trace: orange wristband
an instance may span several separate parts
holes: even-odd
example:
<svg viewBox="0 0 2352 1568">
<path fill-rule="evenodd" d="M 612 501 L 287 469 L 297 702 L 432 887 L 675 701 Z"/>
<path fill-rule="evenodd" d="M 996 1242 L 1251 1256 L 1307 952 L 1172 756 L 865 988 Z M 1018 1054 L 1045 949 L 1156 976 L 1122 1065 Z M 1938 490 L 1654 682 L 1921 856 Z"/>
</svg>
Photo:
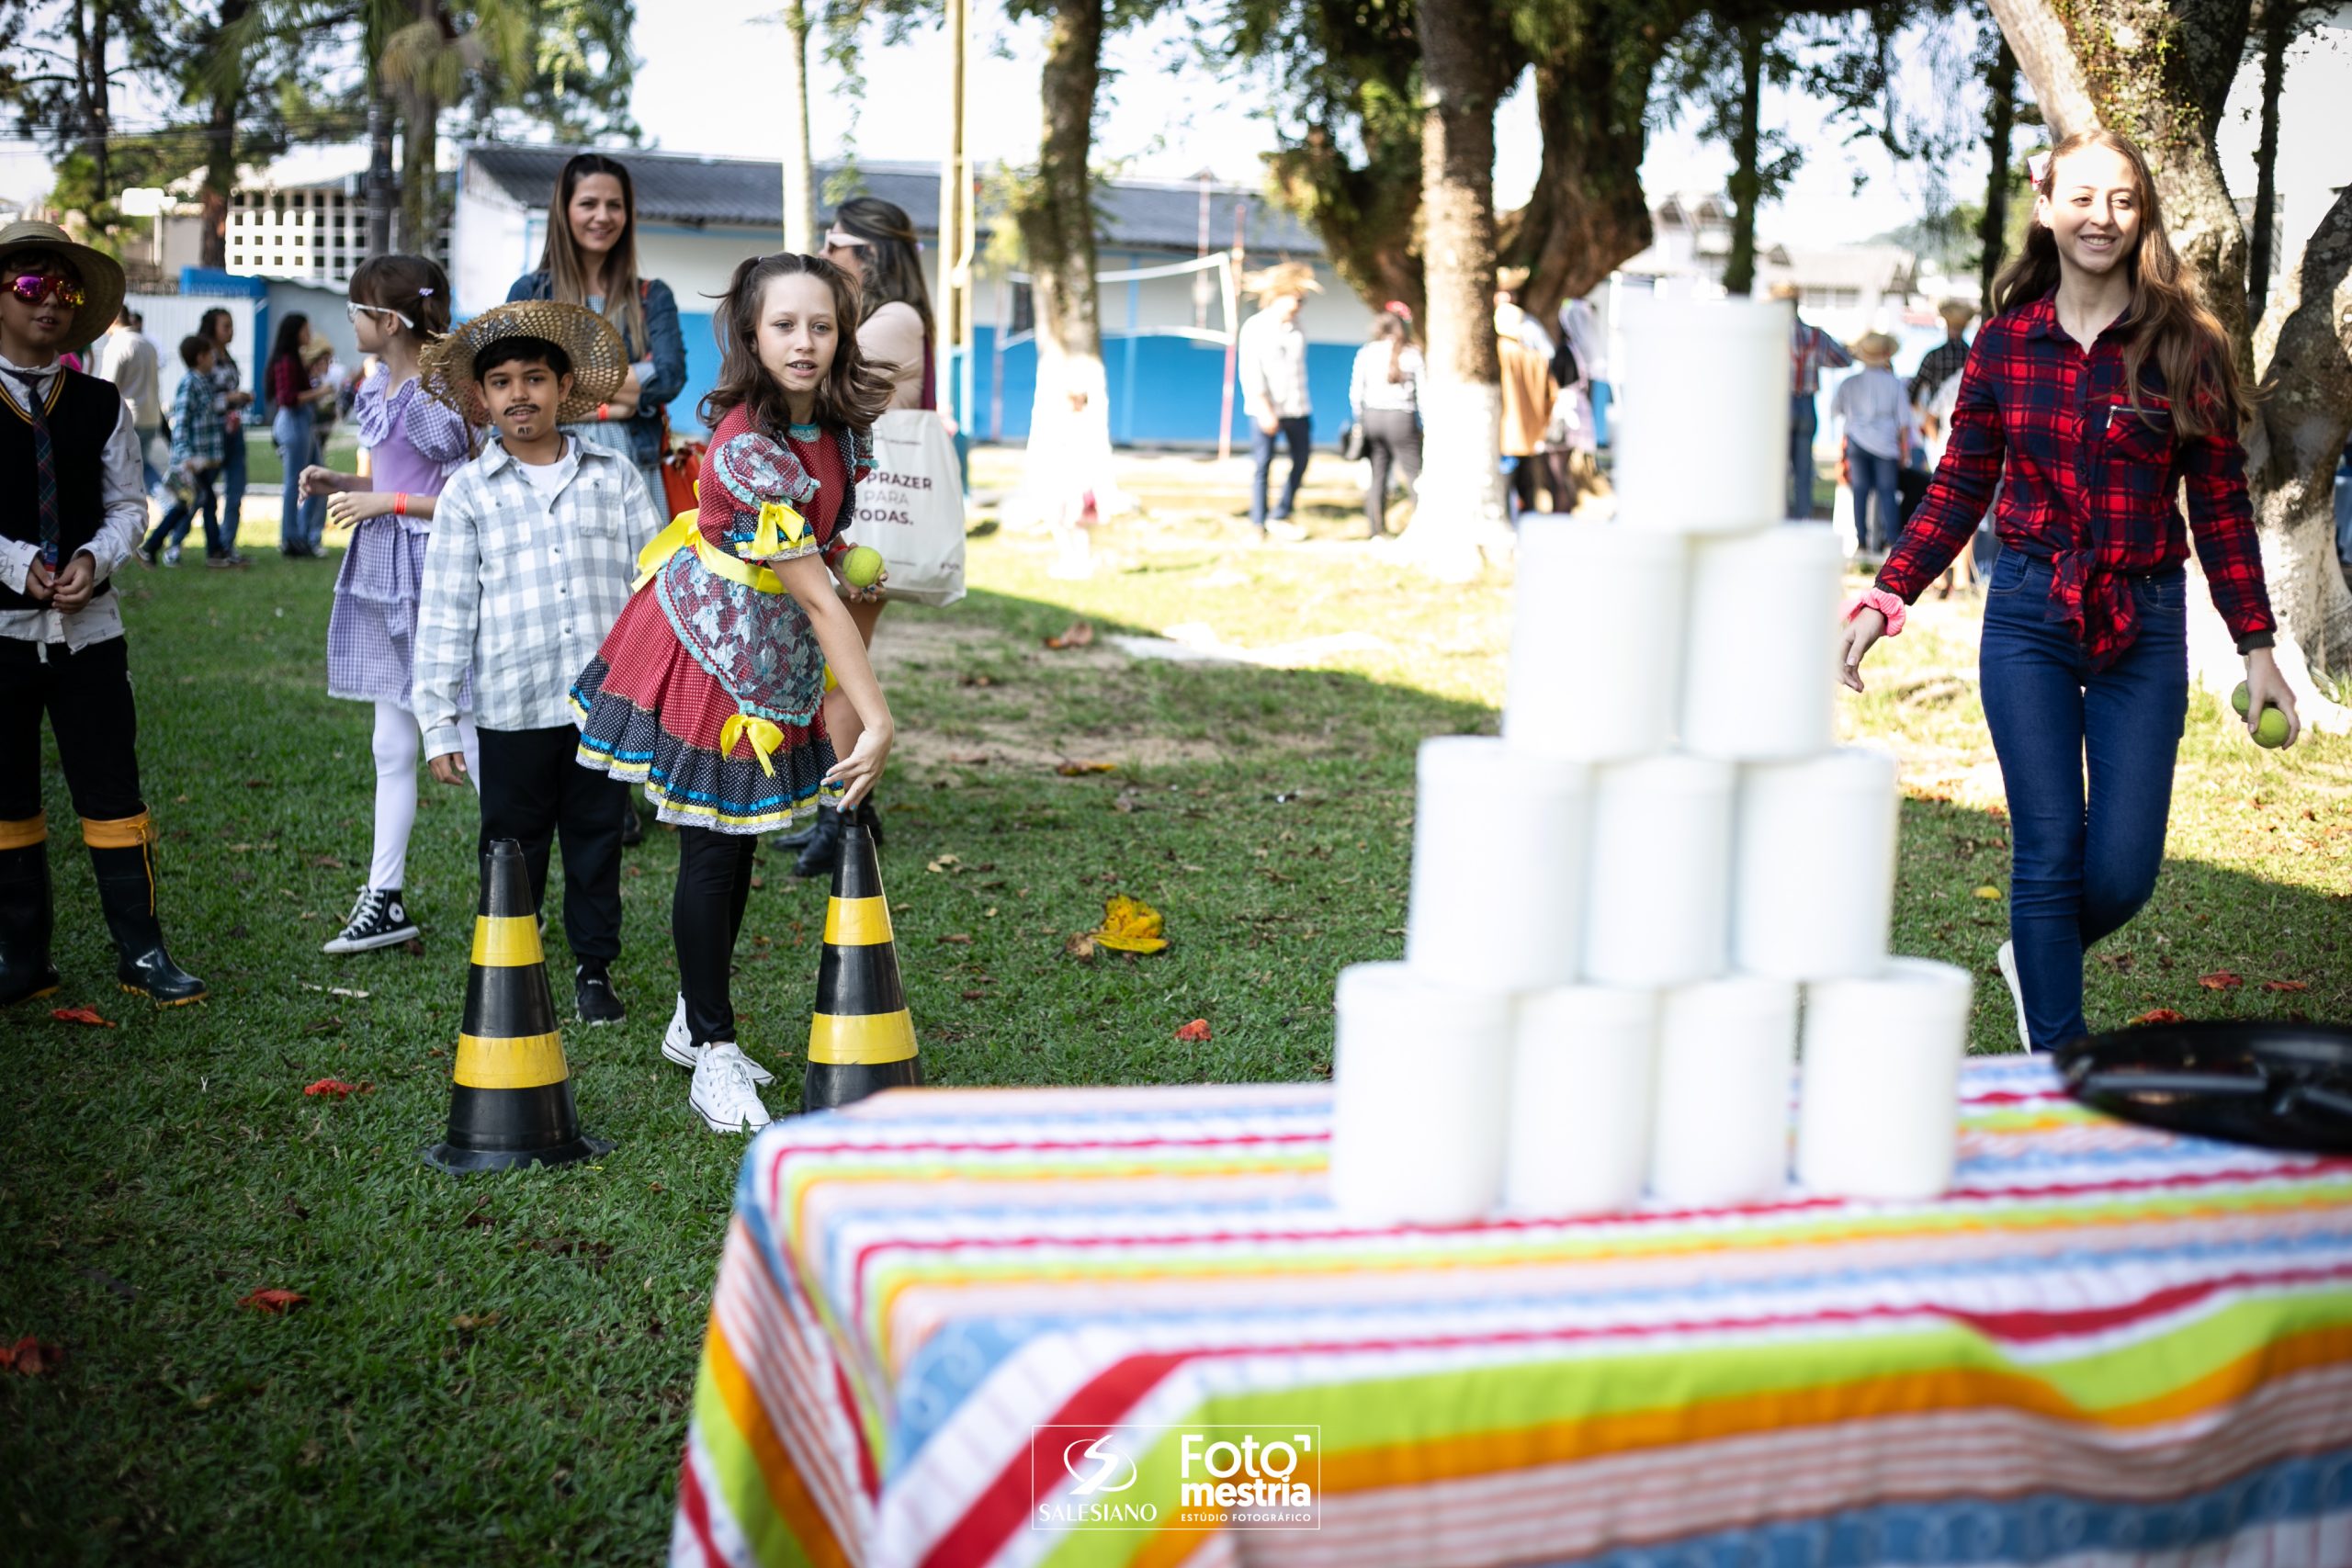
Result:
<svg viewBox="0 0 2352 1568">
<path fill-rule="evenodd" d="M 393 513 L 397 516 L 406 516 L 409 495 L 405 492 L 396 492 L 393 501 Z"/>
<path fill-rule="evenodd" d="M 600 403 L 597 407 L 597 418 L 599 422 L 606 422 L 610 420 L 609 403 Z"/>
</svg>

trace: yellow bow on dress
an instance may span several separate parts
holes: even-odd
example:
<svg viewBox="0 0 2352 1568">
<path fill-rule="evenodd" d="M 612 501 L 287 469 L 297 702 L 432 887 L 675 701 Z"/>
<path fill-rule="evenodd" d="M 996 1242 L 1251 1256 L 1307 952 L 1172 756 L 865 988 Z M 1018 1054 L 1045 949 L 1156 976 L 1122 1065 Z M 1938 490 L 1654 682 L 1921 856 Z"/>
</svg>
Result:
<svg viewBox="0 0 2352 1568">
<path fill-rule="evenodd" d="M 733 748 L 739 739 L 748 737 L 763 773 L 770 778 L 775 777 L 775 770 L 770 760 L 772 753 L 782 744 L 783 733 L 779 725 L 765 718 L 739 712 L 723 721 L 718 745 L 722 756 L 731 755 Z"/>
</svg>

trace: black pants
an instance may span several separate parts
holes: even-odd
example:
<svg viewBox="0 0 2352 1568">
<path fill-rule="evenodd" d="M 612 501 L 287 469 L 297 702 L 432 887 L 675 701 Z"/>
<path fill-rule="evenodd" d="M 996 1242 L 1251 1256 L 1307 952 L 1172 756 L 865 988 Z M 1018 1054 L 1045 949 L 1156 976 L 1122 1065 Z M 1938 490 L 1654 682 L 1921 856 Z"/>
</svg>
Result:
<svg viewBox="0 0 2352 1568">
<path fill-rule="evenodd" d="M 733 952 L 747 907 L 757 837 L 722 833 L 702 828 L 680 827 L 680 869 L 673 897 L 673 931 L 688 1027 L 695 1045 L 736 1040 L 729 981 Z"/>
<path fill-rule="evenodd" d="M 1364 505 L 1371 535 L 1385 533 L 1387 501 L 1393 468 L 1409 495 L 1417 483 L 1421 470 L 1423 440 L 1417 414 L 1403 411 L 1367 409 L 1359 417 L 1371 472 Z"/>
<path fill-rule="evenodd" d="M 481 852 L 501 838 L 519 840 L 529 866 L 535 908 L 543 908 L 551 842 L 560 829 L 565 874 L 564 928 L 575 961 L 610 963 L 620 952 L 620 784 L 575 761 L 580 732 L 568 725 L 518 731 L 480 730 Z"/>
<path fill-rule="evenodd" d="M 40 644 L 0 637 L 0 821 L 23 821 L 42 812 L 40 726 L 46 712 L 75 810 L 85 821 L 110 821 L 137 817 L 143 812 L 135 747 L 136 713 L 128 668 L 126 639 L 118 636 L 73 652 L 65 643 Z"/>
</svg>

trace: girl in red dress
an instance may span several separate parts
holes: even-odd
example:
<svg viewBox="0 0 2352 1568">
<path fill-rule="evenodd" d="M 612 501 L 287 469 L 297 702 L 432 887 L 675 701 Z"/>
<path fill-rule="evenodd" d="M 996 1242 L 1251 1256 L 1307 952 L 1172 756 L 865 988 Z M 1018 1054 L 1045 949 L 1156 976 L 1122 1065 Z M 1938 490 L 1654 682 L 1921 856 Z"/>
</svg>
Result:
<svg viewBox="0 0 2352 1568">
<path fill-rule="evenodd" d="M 683 995 L 662 1053 L 695 1072 L 692 1104 L 715 1133 L 758 1128 L 770 1119 L 755 1090 L 773 1077 L 743 1055 L 735 1042 L 728 973 L 750 890 L 754 835 L 805 827 L 820 808 L 853 811 L 878 780 L 894 737 L 892 716 L 829 569 L 851 547 L 841 533 L 871 461 L 870 426 L 889 398 L 889 380 L 857 352 L 858 287 L 845 271 L 819 257 L 781 254 L 742 262 L 721 306 L 724 364 L 700 412 L 713 430 L 699 484 L 697 513 L 684 514 L 639 558 L 647 574 L 571 694 L 582 728 L 579 761 L 643 788 L 661 819 L 680 829 L 681 865 L 672 916 Z M 821 705 L 828 668 L 865 727 L 849 756 L 837 758 L 825 728 Z"/>
</svg>

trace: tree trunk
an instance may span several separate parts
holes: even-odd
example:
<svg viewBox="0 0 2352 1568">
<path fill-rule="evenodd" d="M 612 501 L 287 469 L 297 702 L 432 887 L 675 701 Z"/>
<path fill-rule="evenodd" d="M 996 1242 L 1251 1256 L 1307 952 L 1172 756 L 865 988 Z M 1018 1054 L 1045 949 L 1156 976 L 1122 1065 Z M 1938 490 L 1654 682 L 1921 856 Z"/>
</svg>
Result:
<svg viewBox="0 0 2352 1568">
<path fill-rule="evenodd" d="M 1103 0 L 1059 0 L 1049 22 L 1040 83 L 1044 118 L 1037 174 L 1012 203 L 1032 277 L 1036 366 L 1035 389 L 1019 510 L 1049 516 L 1075 473 L 1097 474 L 1096 506 L 1104 516 L 1120 508 L 1109 490 L 1109 411 L 1102 367 L 1090 160 L 1104 25 Z"/>
<path fill-rule="evenodd" d="M 401 110 L 401 242 L 404 251 L 440 261 L 440 192 L 437 175 L 437 120 L 442 103 L 424 71 L 418 71 L 401 85 L 400 97 Z M 442 30 L 440 0 L 415 0 L 416 22 Z"/>
<path fill-rule="evenodd" d="M 2262 318 L 2274 268 L 2276 192 L 2275 169 L 2286 54 L 2291 33 L 2292 7 L 2289 0 L 2265 0 L 2263 20 L 2263 76 L 2261 93 L 2259 147 L 2256 161 L 2257 183 L 2251 227 L 2248 274 L 2248 309 L 2251 321 Z"/>
<path fill-rule="evenodd" d="M 234 51 L 223 50 L 209 76 L 211 90 L 205 133 L 206 163 L 199 196 L 201 265 L 225 271 L 227 212 L 230 196 L 235 187 L 238 120 L 246 87 L 245 68 Z M 253 0 L 220 0 L 216 37 L 232 33 L 252 8 Z"/>
<path fill-rule="evenodd" d="M 2000 42 L 1988 80 L 1989 94 L 1987 146 L 1991 164 L 1980 231 L 1980 299 L 1988 311 L 1995 283 L 2006 260 L 2006 239 L 2013 172 L 2010 165 L 2016 113 L 2017 60 L 2005 37 Z"/>
<path fill-rule="evenodd" d="M 1500 369 L 1494 314 L 1496 223 L 1492 189 L 1495 109 L 1505 84 L 1505 25 L 1489 0 L 1425 0 L 1419 14 L 1425 83 L 1422 169 L 1429 377 L 1422 398 L 1426 457 L 1415 515 L 1403 543 L 1437 576 L 1455 581 L 1476 574 L 1481 550 L 1507 553 L 1510 540 L 1499 470 Z"/>
<path fill-rule="evenodd" d="M 2246 432 L 2248 479 L 2273 605 L 2279 619 L 2278 656 L 2307 724 L 2336 733 L 2352 731 L 2352 712 L 2319 693 L 2305 664 L 2325 676 L 2352 671 L 2352 593 L 2333 556 L 2332 481 L 2312 477 L 2340 451 L 2352 402 L 2352 300 L 2345 297 L 2352 266 L 2352 204 L 2340 197 L 2311 241 L 2290 294 L 2258 334 L 2248 333 L 2245 237 L 2222 176 L 2211 136 L 2246 36 L 2250 0 L 1989 0 L 2046 115 L 2060 135 L 2104 122 L 2134 138 L 2154 169 L 2168 233 L 2239 349 L 2242 368 L 2251 373 L 2259 361 L 2270 389 Z M 2200 592 L 2192 609 L 2192 661 L 2202 684 L 2224 694 L 2239 677 L 2217 617 Z"/>
<path fill-rule="evenodd" d="M 369 162 L 362 183 L 365 206 L 365 253 L 370 257 L 392 254 L 392 214 L 397 199 L 392 166 L 393 148 L 393 110 L 384 81 L 381 58 L 382 40 L 369 26 L 363 47 L 367 54 L 365 82 Z"/>
<path fill-rule="evenodd" d="M 1425 313 L 1426 295 L 1419 238 L 1421 192 L 1419 140 L 1368 148 L 1366 167 L 1353 167 L 1326 128 L 1313 127 L 1300 143 L 1274 154 L 1269 165 L 1272 184 L 1283 202 L 1315 230 L 1337 272 L 1363 300 L 1375 307 L 1392 300 L 1405 302 L 1419 321 Z"/>
<path fill-rule="evenodd" d="M 786 142 L 782 163 L 783 205 L 783 245 L 786 251 L 804 254 L 816 253 L 815 191 L 811 149 L 808 57 L 809 19 L 804 0 L 787 0 L 781 14 L 789 49 L 784 78 L 783 118 Z"/>
<path fill-rule="evenodd" d="M 1729 193 L 1734 208 L 1729 252 L 1722 281 L 1727 293 L 1740 297 L 1753 293 L 1757 212 L 1761 186 L 1758 161 L 1760 96 L 1765 36 L 1763 24 L 1752 17 L 1738 24 L 1740 63 L 1742 76 L 1739 118 L 1734 136 L 1735 169 L 1729 179 Z"/>
<path fill-rule="evenodd" d="M 114 197 L 109 155 L 110 120 L 109 92 L 107 60 L 109 39 L 107 0 L 74 0 L 69 8 L 75 57 L 74 97 L 78 151 L 89 159 L 92 169 L 92 200 L 111 207 Z"/>
</svg>

